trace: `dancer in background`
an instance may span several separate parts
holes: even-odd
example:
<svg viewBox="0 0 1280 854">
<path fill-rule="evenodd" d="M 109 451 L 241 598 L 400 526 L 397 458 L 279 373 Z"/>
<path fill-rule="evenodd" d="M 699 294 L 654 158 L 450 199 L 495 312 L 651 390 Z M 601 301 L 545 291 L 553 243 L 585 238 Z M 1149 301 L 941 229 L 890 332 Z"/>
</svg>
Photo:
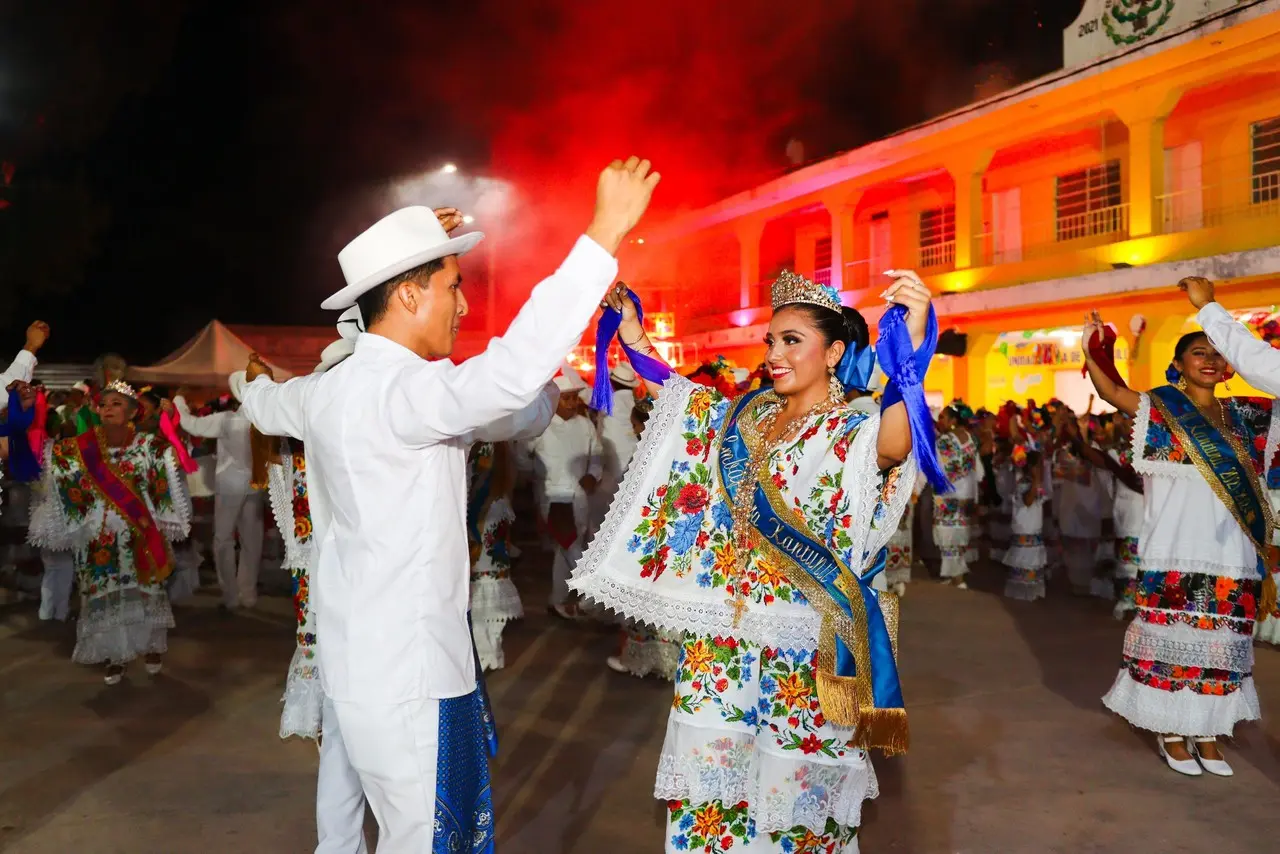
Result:
<svg viewBox="0 0 1280 854">
<path fill-rule="evenodd" d="M 555 379 L 560 392 L 560 400 L 555 415 L 544 432 L 530 443 L 541 476 L 540 511 L 554 545 L 551 594 L 548 607 L 554 615 L 567 620 L 578 620 L 583 616 L 578 605 L 571 600 L 568 581 L 574 567 L 581 556 L 589 534 L 591 498 L 598 489 L 602 468 L 599 439 L 595 426 L 582 410 L 580 395 L 587 387 L 578 374 L 566 364 Z"/>
<path fill-rule="evenodd" d="M 632 414 L 637 403 L 636 390 L 640 381 L 629 364 L 621 363 L 611 368 L 609 375 L 612 405 L 610 414 L 600 413 L 598 434 L 601 449 L 602 471 L 601 481 L 591 500 L 591 531 L 597 530 L 609 508 L 637 444 L 637 436 L 634 430 Z"/>
<path fill-rule="evenodd" d="M 1054 507 L 1062 542 L 1062 558 L 1073 593 L 1079 596 L 1091 595 L 1097 560 L 1098 543 L 1101 536 L 1102 494 L 1092 465 L 1085 459 L 1082 447 L 1084 442 L 1078 420 L 1071 411 L 1063 407 L 1054 412 L 1053 424 L 1058 443 L 1052 458 L 1054 493 Z"/>
<path fill-rule="evenodd" d="M 682 646 L 682 639 L 679 634 L 661 630 L 648 625 L 626 621 L 622 630 L 619 653 L 606 659 L 607 666 L 613 671 L 643 678 L 649 675 L 655 675 L 668 681 L 673 681 Z M 634 436 L 640 440 L 653 408 L 653 398 L 646 398 L 631 408 L 630 418 Z"/>
<path fill-rule="evenodd" d="M 867 325 L 832 289 L 784 272 L 772 288 L 773 313 L 766 342 L 774 387 L 732 400 L 711 387 L 698 386 L 672 372 L 654 356 L 630 293 L 615 288 L 608 300 L 634 367 L 659 400 L 619 494 L 618 505 L 580 563 L 572 585 L 584 596 L 637 621 L 685 633 L 655 795 L 669 803 L 665 851 L 733 850 L 761 854 L 801 851 L 855 853 L 863 801 L 877 791 L 866 747 L 905 750 L 907 735 L 889 625 L 896 625 L 896 598 L 871 590 L 883 551 L 908 503 L 916 469 L 913 445 L 931 462 L 936 485 L 946 483 L 932 452 L 931 420 L 920 385 L 937 342 L 929 291 L 913 273 L 897 273 L 883 298 L 897 304 L 883 316 L 877 354 L 888 375 L 916 381 L 906 388 L 890 384 L 880 416 L 854 411 L 844 400 L 850 388 L 865 387 L 865 378 L 853 376 L 868 339 Z M 876 655 L 876 691 L 868 667 L 858 677 L 836 664 L 836 630 L 845 649 Z"/>
<path fill-rule="evenodd" d="M 1231 734 L 1237 722 L 1261 717 L 1254 681 L 1252 635 L 1267 572 L 1263 559 L 1274 521 L 1259 478 L 1280 437 L 1270 400 L 1224 399 L 1214 396 L 1228 365 L 1203 333 L 1191 333 L 1178 340 L 1168 374 L 1171 384 L 1140 394 L 1123 384 L 1107 345 L 1116 337 L 1094 312 L 1084 328 L 1085 357 L 1090 376 L 1103 399 L 1135 418 L 1133 437 L 1134 469 L 1145 478 L 1145 519 L 1139 542 L 1141 569 L 1136 598 L 1137 614 L 1125 635 L 1124 664 L 1103 703 L 1134 725 L 1157 733 L 1159 750 L 1174 771 L 1192 776 L 1232 774 L 1216 738 Z"/>
<path fill-rule="evenodd" d="M 81 601 L 73 661 L 85 664 L 106 664 L 105 681 L 111 686 L 121 682 L 128 662 L 145 655 L 147 673 L 159 674 L 167 647 L 167 630 L 175 625 L 164 583 L 175 568 L 171 541 L 183 540 L 189 533 L 191 506 L 174 450 L 165 439 L 135 431 L 131 420 L 137 409 L 135 390 L 121 381 L 114 381 L 103 391 L 99 412 L 101 425 L 75 438 L 57 442 L 46 468 L 43 501 L 33 510 L 29 538 L 38 548 L 73 552 Z"/>
<path fill-rule="evenodd" d="M 954 487 L 954 494 L 934 495 L 933 536 L 941 556 L 940 573 L 943 580 L 961 589 L 968 589 L 965 577 L 969 571 L 969 552 L 975 526 L 978 485 L 982 477 L 977 440 L 966 426 L 973 414 L 967 405 L 958 400 L 941 410 L 937 420 L 937 456 L 942 463 L 948 479 Z"/>
<path fill-rule="evenodd" d="M 1012 451 L 1008 468 L 1012 476 L 1010 536 L 1008 548 L 1003 554 L 1002 562 L 1009 569 L 1003 595 L 1007 597 L 1027 601 L 1033 601 L 1045 597 L 1046 569 L 1048 562 L 1043 533 L 1044 521 L 1044 506 L 1048 498 L 1043 484 L 1044 472 L 1043 458 L 1040 451 L 1019 443 Z"/>
<path fill-rule="evenodd" d="M 264 531 L 265 483 L 254 483 L 251 474 L 251 424 L 237 406 L 204 416 L 193 415 L 181 390 L 174 400 L 174 405 L 180 414 L 182 428 L 192 436 L 217 440 L 213 541 L 214 561 L 223 599 L 221 609 L 226 612 L 255 607 L 258 595 L 257 584 L 260 569 Z M 237 534 L 239 539 L 239 562 L 237 567 Z"/>
<path fill-rule="evenodd" d="M 890 539 L 887 546 L 885 569 L 883 575 L 886 590 L 891 591 L 900 598 L 904 596 L 911 579 L 912 570 L 914 563 L 914 540 L 913 531 L 914 517 L 922 491 L 927 485 L 927 481 L 922 475 L 918 475 L 912 490 L 910 502 L 903 514 L 897 529 Z"/>
</svg>

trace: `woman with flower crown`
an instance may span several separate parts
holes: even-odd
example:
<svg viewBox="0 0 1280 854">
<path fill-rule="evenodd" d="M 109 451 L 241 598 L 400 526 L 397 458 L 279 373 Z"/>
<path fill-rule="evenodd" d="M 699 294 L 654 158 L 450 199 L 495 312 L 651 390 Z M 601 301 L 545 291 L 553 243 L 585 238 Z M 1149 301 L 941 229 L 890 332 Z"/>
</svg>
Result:
<svg viewBox="0 0 1280 854">
<path fill-rule="evenodd" d="M 610 292 L 597 341 L 601 353 L 616 331 L 637 372 L 658 395 L 655 410 L 607 518 L 576 571 L 572 585 L 585 596 L 633 620 L 684 635 L 655 794 L 668 803 L 665 851 L 856 852 L 862 802 L 878 793 L 867 749 L 906 750 L 909 735 L 895 665 L 897 597 L 872 590 L 886 547 L 910 498 L 919 450 L 937 488 L 947 488 L 933 455 L 932 424 L 920 385 L 936 343 L 937 327 L 927 289 L 914 274 L 903 272 L 882 295 L 889 303 L 874 353 L 861 314 L 842 306 L 837 292 L 786 272 L 773 285 L 773 315 L 765 341 L 773 387 L 733 398 L 675 375 L 653 356 L 635 297 L 621 287 Z M 844 402 L 848 388 L 866 388 L 877 357 L 891 380 L 880 414 L 859 411 Z"/>
<path fill-rule="evenodd" d="M 1135 726 L 1158 733 L 1158 750 L 1173 770 L 1189 776 L 1232 774 L 1216 739 L 1232 733 L 1235 723 L 1261 717 L 1253 680 L 1253 627 L 1263 601 L 1275 595 L 1264 558 L 1274 521 L 1261 478 L 1264 460 L 1271 459 L 1280 438 L 1280 419 L 1272 419 L 1272 400 L 1215 397 L 1228 365 L 1202 331 L 1186 334 L 1177 343 L 1168 373 L 1170 384 L 1140 394 L 1127 387 L 1116 370 L 1111 352 L 1116 334 L 1094 312 L 1085 324 L 1083 340 L 1088 371 L 1102 399 L 1133 417 L 1133 468 L 1144 478 L 1145 517 L 1138 543 L 1141 567 L 1136 596 L 1137 615 L 1126 632 L 1122 668 L 1102 702 Z"/>
<path fill-rule="evenodd" d="M 55 442 L 45 472 L 44 497 L 32 513 L 29 538 L 37 547 L 73 553 L 81 601 L 73 660 L 83 664 L 106 664 L 105 682 L 110 686 L 121 682 L 127 662 L 144 655 L 148 674 L 158 675 L 167 646 L 167 630 L 175 625 L 164 583 L 175 568 L 171 543 L 187 538 L 192 510 L 175 449 L 167 438 L 135 430 L 133 419 L 137 412 L 137 395 L 129 385 L 116 379 L 104 389 L 97 411 L 101 423 L 78 437 Z M 172 404 L 163 402 L 164 412 L 172 414 Z"/>
</svg>

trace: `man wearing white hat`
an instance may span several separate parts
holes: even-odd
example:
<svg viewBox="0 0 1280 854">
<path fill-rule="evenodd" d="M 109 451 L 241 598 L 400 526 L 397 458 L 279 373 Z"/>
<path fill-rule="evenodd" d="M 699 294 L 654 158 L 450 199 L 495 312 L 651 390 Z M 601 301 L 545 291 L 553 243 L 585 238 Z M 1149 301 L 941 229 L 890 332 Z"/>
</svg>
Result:
<svg viewBox="0 0 1280 854">
<path fill-rule="evenodd" d="M 194 415 L 183 395 L 178 394 L 173 402 L 180 415 L 180 427 L 190 435 L 217 440 L 214 485 L 214 511 L 213 548 L 215 568 L 222 594 L 221 609 L 225 612 L 254 607 L 257 601 L 257 585 L 261 561 L 264 530 L 265 494 L 252 486 L 251 424 L 239 410 L 227 410 L 203 416 Z M 240 549 L 237 569 L 236 540 L 238 533 Z"/>
<path fill-rule="evenodd" d="M 554 552 L 551 590 L 549 606 L 553 613 L 565 619 L 575 619 L 580 615 L 571 603 L 567 582 L 584 548 L 591 521 L 590 504 L 603 474 L 600 444 L 595 426 L 582 412 L 580 394 L 588 388 L 578 373 L 566 364 L 554 380 L 561 393 L 557 410 L 546 430 L 532 442 L 530 448 L 535 457 L 542 482 L 537 492 L 540 512 L 550 535 Z"/>
<path fill-rule="evenodd" d="M 319 543 L 314 590 L 323 688 L 339 720 L 346 748 L 380 826 L 378 854 L 422 854 L 458 840 L 479 851 L 492 851 L 493 820 L 473 650 L 468 624 L 469 556 L 465 519 L 467 450 L 494 422 L 528 408 L 584 331 L 618 270 L 613 255 L 645 210 L 659 176 L 636 158 L 606 168 L 599 179 L 594 220 L 557 272 L 536 287 L 504 336 L 494 340 L 483 354 L 456 366 L 447 360 L 466 309 L 457 258 L 482 239 L 477 233 L 450 239 L 446 233 L 462 221 L 457 212 L 410 208 L 392 213 L 351 242 L 338 256 L 348 285 L 321 304 L 332 310 L 359 304 L 368 332 L 358 337 L 354 354 L 331 371 L 274 385 L 260 361 L 252 364 L 242 410 L 263 433 L 296 437 L 307 443 L 308 485 L 315 540 Z"/>
<path fill-rule="evenodd" d="M 320 749 L 316 790 L 317 854 L 365 854 L 368 849 L 364 834 L 365 799 L 360 779 L 348 757 L 337 716 L 325 702 L 320 679 L 314 610 L 309 603 L 310 580 L 316 552 L 308 503 L 305 452 L 300 444 L 292 448 L 281 438 L 279 458 L 268 465 L 269 493 L 273 514 L 285 547 L 284 566 L 294 578 L 294 600 L 297 617 L 297 645 L 287 676 L 280 725 L 281 739 L 294 735 L 318 740 Z M 356 338 L 362 329 L 358 307 L 342 314 L 337 325 L 340 338 L 326 347 L 314 371 L 317 375 L 337 366 L 354 352 Z M 230 377 L 231 393 L 239 400 L 243 395 L 245 372 L 238 372 Z"/>
</svg>

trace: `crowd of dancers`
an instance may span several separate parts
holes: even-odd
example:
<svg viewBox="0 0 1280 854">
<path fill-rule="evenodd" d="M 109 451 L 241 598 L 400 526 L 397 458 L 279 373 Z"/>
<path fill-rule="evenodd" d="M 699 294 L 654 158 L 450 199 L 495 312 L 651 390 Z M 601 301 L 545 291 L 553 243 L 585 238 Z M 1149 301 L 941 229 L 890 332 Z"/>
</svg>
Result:
<svg viewBox="0 0 1280 854">
<path fill-rule="evenodd" d="M 161 672 L 175 602 L 198 584 L 191 545 L 193 443 L 217 441 L 214 560 L 224 611 L 255 607 L 263 512 L 270 507 L 293 582 L 298 644 L 287 670 L 280 734 L 320 740 L 317 815 L 320 854 L 364 852 L 364 806 L 377 816 L 381 853 L 494 849 L 488 766 L 498 741 L 482 673 L 504 667 L 502 629 L 524 611 L 511 575 L 517 490 L 526 488 L 550 559 L 548 612 L 562 621 L 620 621 L 614 671 L 670 679 L 674 692 L 654 792 L 667 806 L 666 851 L 856 852 L 863 802 L 879 793 L 869 750 L 901 754 L 911 742 L 897 664 L 900 602 L 924 571 L 961 590 L 983 551 L 1006 568 L 1003 594 L 1033 609 L 1059 568 L 1073 594 L 1113 600 L 1117 617 L 1133 616 L 1106 707 L 1156 736 L 1160 754 L 1180 774 L 1232 774 L 1217 739 L 1261 713 L 1252 681 L 1253 639 L 1278 642 L 1271 499 L 1280 433 L 1268 400 L 1216 397 L 1230 365 L 1270 394 L 1280 388 L 1280 356 L 1229 317 L 1204 279 L 1183 281 L 1204 331 L 1187 334 L 1172 352 L 1167 385 L 1141 393 L 1127 387 L 1110 356 L 1116 334 L 1094 314 L 1083 329 L 1087 367 L 1108 414 L 1076 413 L 1057 400 L 974 412 L 960 400 L 931 411 L 922 385 L 938 340 L 930 292 L 913 272 L 889 270 L 878 334 L 830 288 L 785 271 L 774 284 L 765 363 L 751 372 L 718 360 L 682 377 L 660 360 L 644 328 L 639 298 L 617 279 L 616 250 L 644 212 L 658 177 L 635 157 L 601 173 L 593 221 L 557 272 L 537 287 L 507 333 L 481 356 L 455 367 L 447 358 L 467 309 L 456 262 L 481 235 L 452 236 L 463 218 L 455 209 L 406 208 L 373 225 L 338 256 L 347 285 L 323 304 L 339 312 L 338 334 L 311 375 L 277 384 L 260 358 L 227 379 L 233 402 L 217 413 L 107 375 L 60 404 L 31 375 L 50 328 L 37 322 L 3 381 L 8 392 L 1 447 L 9 478 L 29 488 L 25 538 L 43 558 L 42 617 L 66 619 L 73 578 L 79 594 L 74 660 L 101 667 L 110 686 L 140 657 L 149 675 Z M 595 315 L 602 344 L 587 380 L 563 360 Z"/>
</svg>

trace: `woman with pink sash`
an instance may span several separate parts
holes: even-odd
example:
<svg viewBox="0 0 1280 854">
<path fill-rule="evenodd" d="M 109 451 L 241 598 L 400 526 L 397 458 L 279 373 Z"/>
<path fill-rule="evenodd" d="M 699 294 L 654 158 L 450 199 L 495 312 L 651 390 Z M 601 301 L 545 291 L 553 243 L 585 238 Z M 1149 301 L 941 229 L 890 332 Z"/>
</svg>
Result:
<svg viewBox="0 0 1280 854">
<path fill-rule="evenodd" d="M 167 645 L 167 630 L 175 625 L 164 583 L 174 570 L 174 553 L 169 543 L 187 538 L 192 512 L 176 451 L 166 438 L 134 429 L 138 394 L 124 382 L 114 381 L 105 389 L 97 411 L 102 423 L 79 436 L 54 443 L 45 474 L 44 498 L 32 512 L 29 539 L 43 549 L 72 552 L 81 599 L 73 661 L 85 664 L 106 664 L 105 682 L 110 686 L 121 682 L 127 663 L 144 655 L 148 674 L 158 675 Z"/>
</svg>

